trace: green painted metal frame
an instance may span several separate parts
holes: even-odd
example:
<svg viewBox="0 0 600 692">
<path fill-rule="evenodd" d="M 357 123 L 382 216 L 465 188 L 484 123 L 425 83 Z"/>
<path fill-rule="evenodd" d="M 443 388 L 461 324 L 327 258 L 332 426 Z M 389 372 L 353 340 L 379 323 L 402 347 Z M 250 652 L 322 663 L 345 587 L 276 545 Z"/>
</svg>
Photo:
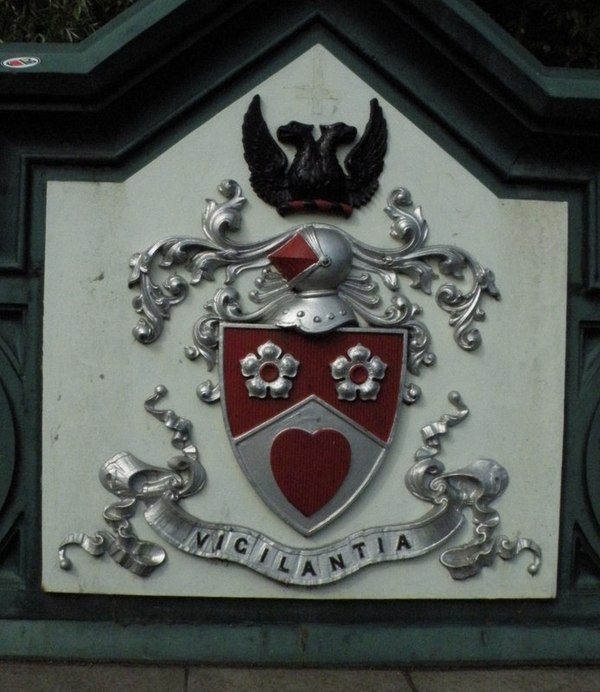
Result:
<svg viewBox="0 0 600 692">
<path fill-rule="evenodd" d="M 35 55 L 43 59 L 39 67 L 13 72 L 0 69 L 0 656 L 7 658 L 147 661 L 279 665 L 419 665 L 596 662 L 600 659 L 600 337 L 599 195 L 600 167 L 600 80 L 596 73 L 544 68 L 467 0 L 348 0 L 327 3 L 299 0 L 274 14 L 269 0 L 142 0 L 80 46 L 0 44 L 0 61 L 14 55 Z M 41 360 L 46 180 L 53 179 L 122 180 L 317 40 L 329 48 L 501 197 L 568 200 L 570 231 L 566 411 L 558 597 L 549 601 L 436 601 L 338 602 L 250 601 L 242 599 L 179 599 L 46 594 L 40 588 L 40 444 Z"/>
</svg>

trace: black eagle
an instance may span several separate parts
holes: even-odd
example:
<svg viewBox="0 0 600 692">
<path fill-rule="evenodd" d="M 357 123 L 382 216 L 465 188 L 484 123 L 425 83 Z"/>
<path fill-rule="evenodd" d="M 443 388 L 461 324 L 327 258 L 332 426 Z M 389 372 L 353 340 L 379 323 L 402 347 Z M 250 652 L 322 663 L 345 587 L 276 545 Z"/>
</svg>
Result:
<svg viewBox="0 0 600 692">
<path fill-rule="evenodd" d="M 353 143 L 357 134 L 356 128 L 341 122 L 319 126 L 321 135 L 316 141 L 313 135 L 313 125 L 293 121 L 277 129 L 278 141 L 296 146 L 296 153 L 289 168 L 287 157 L 271 135 L 261 112 L 260 98 L 257 94 L 252 100 L 244 118 L 242 129 L 245 160 L 250 168 L 250 182 L 257 195 L 265 202 L 276 207 L 282 217 L 292 212 L 310 209 L 350 215 L 354 207 L 360 207 L 368 202 L 378 187 L 378 178 L 382 171 L 387 145 L 387 125 L 377 98 L 370 101 L 370 117 L 362 136 L 344 159 L 344 170 L 337 159 L 336 150 L 339 145 Z"/>
</svg>

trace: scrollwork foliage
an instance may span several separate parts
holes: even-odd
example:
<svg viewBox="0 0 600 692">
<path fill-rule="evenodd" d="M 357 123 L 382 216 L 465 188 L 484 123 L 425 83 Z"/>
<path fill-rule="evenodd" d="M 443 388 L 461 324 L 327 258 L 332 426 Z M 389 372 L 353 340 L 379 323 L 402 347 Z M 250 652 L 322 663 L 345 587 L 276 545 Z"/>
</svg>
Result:
<svg viewBox="0 0 600 692">
<path fill-rule="evenodd" d="M 140 289 L 132 304 L 141 317 L 133 332 L 139 343 L 148 344 L 159 338 L 173 306 L 184 300 L 191 285 L 214 280 L 217 270 L 225 270 L 224 287 L 217 290 L 207 306 L 207 313 L 199 318 L 192 332 L 193 344 L 185 350 L 190 359 L 201 357 L 211 370 L 217 362 L 220 322 L 267 322 L 284 306 L 295 301 L 295 291 L 279 273 L 272 270 L 269 256 L 299 232 L 318 232 L 319 227 L 334 228 L 320 224 L 294 227 L 269 240 L 247 244 L 235 243 L 229 236 L 240 228 L 242 207 L 245 201 L 240 186 L 232 180 L 226 180 L 218 188 L 227 200 L 221 204 L 208 199 L 202 222 L 203 238 L 171 237 L 159 241 L 146 250 L 131 257 L 129 285 Z M 464 292 L 454 283 L 444 283 L 436 292 L 436 304 L 448 314 L 456 343 L 464 350 L 474 350 L 481 344 L 481 335 L 473 324 L 484 319 L 485 313 L 481 306 L 484 295 L 499 299 L 493 274 L 465 251 L 452 246 L 426 246 L 429 229 L 420 207 L 414 207 L 409 191 L 399 187 L 390 194 L 385 211 L 392 220 L 391 236 L 400 246 L 395 248 L 378 248 L 358 241 L 339 228 L 334 231 L 346 237 L 352 249 L 352 267 L 347 277 L 338 285 L 336 292 L 367 325 L 379 327 L 404 327 L 409 331 L 408 370 L 417 375 L 421 365 L 429 366 L 435 362 L 429 330 L 420 319 L 421 307 L 401 292 L 400 278 L 406 275 L 414 289 L 430 295 L 435 274 L 431 263 L 436 263 L 441 274 L 463 280 L 466 271 L 471 277 L 471 287 Z M 255 310 L 243 309 L 239 292 L 231 285 L 243 271 L 258 271 L 254 289 L 247 296 L 259 308 Z M 181 266 L 190 273 L 189 282 L 174 272 L 161 284 L 151 276 L 154 264 L 164 269 Z M 212 402 L 218 398 L 218 387 L 207 381 L 202 386 L 201 399 Z M 378 283 L 372 276 L 379 276 L 385 288 L 393 294 L 388 306 L 383 305 Z"/>
<path fill-rule="evenodd" d="M 508 484 L 508 473 L 498 462 L 488 459 L 479 459 L 467 466 L 453 472 L 444 472 L 444 465 L 437 457 L 441 449 L 442 438 L 450 428 L 460 423 L 468 416 L 469 412 L 458 392 L 453 391 L 448 396 L 449 400 L 457 409 L 457 414 L 443 414 L 439 420 L 422 428 L 421 433 L 425 444 L 415 452 L 415 462 L 406 475 L 406 484 L 411 493 L 420 499 L 437 504 L 456 503 L 471 510 L 474 530 L 472 539 L 464 544 L 447 549 L 440 556 L 440 562 L 447 568 L 454 579 L 461 580 L 474 576 L 484 567 L 491 565 L 497 556 L 504 560 L 512 559 L 525 549 L 533 553 L 533 560 L 526 569 L 533 577 L 540 569 L 542 552 L 540 547 L 530 539 L 520 537 L 511 541 L 507 536 L 494 537 L 493 533 L 500 522 L 500 514 L 489 504 L 503 493 Z"/>
<path fill-rule="evenodd" d="M 66 552 L 69 545 L 78 545 L 95 558 L 108 553 L 115 562 L 138 576 L 148 576 L 167 559 L 166 551 L 157 544 L 139 539 L 131 522 L 139 506 L 167 494 L 176 501 L 194 494 L 204 487 L 206 480 L 206 472 L 200 461 L 197 448 L 189 443 L 192 427 L 191 421 L 179 416 L 171 409 L 159 409 L 156 405 L 167 393 L 166 387 L 159 385 L 145 403 L 145 409 L 172 432 L 171 444 L 183 453 L 167 461 L 169 469 L 152 466 L 141 461 L 128 452 L 119 452 L 102 465 L 99 478 L 104 487 L 120 499 L 103 510 L 103 517 L 112 531 L 100 530 L 91 536 L 83 533 L 73 533 L 68 535 L 59 547 L 59 565 L 64 570 L 71 569 L 72 563 Z"/>
</svg>

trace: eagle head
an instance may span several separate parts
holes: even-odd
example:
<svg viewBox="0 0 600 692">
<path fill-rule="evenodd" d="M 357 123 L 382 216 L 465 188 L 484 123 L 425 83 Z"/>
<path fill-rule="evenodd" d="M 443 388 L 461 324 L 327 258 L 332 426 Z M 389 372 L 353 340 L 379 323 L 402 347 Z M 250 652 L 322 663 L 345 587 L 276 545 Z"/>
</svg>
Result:
<svg viewBox="0 0 600 692">
<path fill-rule="evenodd" d="M 297 121 L 291 121 L 286 125 L 280 126 L 277 130 L 277 137 L 280 142 L 290 144 L 298 145 L 304 142 L 308 139 L 312 139 L 312 133 L 314 126 L 309 124 L 301 123 Z"/>
<path fill-rule="evenodd" d="M 348 144 L 354 141 L 357 134 L 357 130 L 354 126 L 349 126 L 342 122 L 338 122 L 330 125 L 320 125 L 320 129 L 322 136 L 322 140 L 330 142 L 335 145 L 340 144 Z"/>
</svg>

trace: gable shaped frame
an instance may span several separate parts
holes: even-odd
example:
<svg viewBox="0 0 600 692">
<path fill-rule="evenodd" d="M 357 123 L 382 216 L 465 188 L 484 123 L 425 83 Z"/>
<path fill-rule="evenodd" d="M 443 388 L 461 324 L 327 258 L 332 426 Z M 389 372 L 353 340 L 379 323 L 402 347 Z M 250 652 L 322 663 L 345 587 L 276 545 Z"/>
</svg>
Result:
<svg viewBox="0 0 600 692">
<path fill-rule="evenodd" d="M 36 54 L 41 65 L 24 71 L 0 70 L 0 527 L 0 653 L 1 657 L 281 665 L 440 665 L 447 664 L 592 662 L 600 656 L 600 636 L 595 625 L 600 615 L 600 395 L 600 271 L 598 259 L 600 139 L 596 124 L 600 113 L 600 81 L 595 73 L 544 68 L 466 0 L 349 0 L 328 3 L 300 0 L 273 14 L 268 0 L 143 0 L 78 46 L 0 44 L 0 58 Z M 40 508 L 41 442 L 41 356 L 46 182 L 51 179 L 122 180 L 317 41 L 336 54 L 500 197 L 557 200 L 569 202 L 569 266 L 565 430 L 558 595 L 552 601 L 399 601 L 373 602 L 249 601 L 242 599 L 190 599 L 48 594 L 41 590 Z"/>
</svg>

